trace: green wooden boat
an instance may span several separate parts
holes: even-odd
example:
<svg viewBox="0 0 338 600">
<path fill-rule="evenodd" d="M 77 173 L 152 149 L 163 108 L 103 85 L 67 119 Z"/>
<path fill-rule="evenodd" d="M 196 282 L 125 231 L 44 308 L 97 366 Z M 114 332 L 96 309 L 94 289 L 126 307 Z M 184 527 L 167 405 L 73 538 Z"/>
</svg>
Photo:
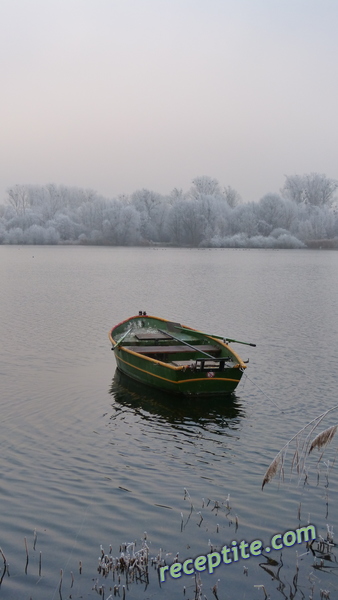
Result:
<svg viewBox="0 0 338 600">
<path fill-rule="evenodd" d="M 141 313 L 139 315 L 131 317 L 113 327 L 108 335 L 114 351 L 118 369 L 131 378 L 144 384 L 170 392 L 191 396 L 207 396 L 233 392 L 239 383 L 246 365 L 234 350 L 229 346 L 228 341 L 237 341 L 204 333 L 181 324 Z"/>
</svg>

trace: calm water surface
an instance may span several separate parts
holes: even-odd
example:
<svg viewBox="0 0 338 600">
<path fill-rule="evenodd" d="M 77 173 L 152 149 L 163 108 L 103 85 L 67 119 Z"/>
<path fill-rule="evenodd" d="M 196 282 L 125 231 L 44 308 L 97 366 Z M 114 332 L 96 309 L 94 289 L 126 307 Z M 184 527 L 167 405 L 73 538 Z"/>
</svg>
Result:
<svg viewBox="0 0 338 600">
<path fill-rule="evenodd" d="M 316 453 L 305 486 L 287 476 L 283 484 L 273 481 L 261 491 L 264 472 L 278 450 L 307 422 L 337 403 L 338 319 L 338 256 L 337 252 L 69 247 L 0 247 L 0 387 L 0 546 L 10 568 L 0 555 L 0 599 L 96 598 L 103 583 L 105 599 L 115 592 L 112 573 L 105 579 L 96 571 L 101 547 L 119 557 L 121 544 L 135 542 L 138 550 L 145 537 L 151 557 L 164 556 L 170 565 L 179 551 L 179 560 L 203 555 L 233 541 L 261 539 L 267 545 L 272 535 L 291 530 L 310 521 L 325 538 L 327 523 L 337 531 L 337 467 L 333 467 L 327 480 L 323 472 L 317 483 Z M 258 344 L 257 348 L 235 345 L 242 358 L 250 360 L 246 375 L 233 396 L 202 402 L 182 401 L 129 382 L 117 374 L 107 335 L 110 327 L 141 310 L 211 332 Z M 264 599 L 263 585 L 271 598 L 309 598 L 320 598 L 320 590 L 330 590 L 331 600 L 338 597 L 335 563 L 325 559 L 323 565 L 302 545 L 284 549 L 281 567 L 279 551 L 268 555 L 276 564 L 261 556 L 218 567 L 213 574 L 201 573 L 202 595 L 211 600 L 216 582 L 218 599 Z M 169 578 L 160 588 L 155 567 L 149 567 L 149 584 L 130 582 L 125 599 L 195 599 L 194 577 Z M 335 412 L 323 422 L 321 429 L 338 422 Z"/>
</svg>

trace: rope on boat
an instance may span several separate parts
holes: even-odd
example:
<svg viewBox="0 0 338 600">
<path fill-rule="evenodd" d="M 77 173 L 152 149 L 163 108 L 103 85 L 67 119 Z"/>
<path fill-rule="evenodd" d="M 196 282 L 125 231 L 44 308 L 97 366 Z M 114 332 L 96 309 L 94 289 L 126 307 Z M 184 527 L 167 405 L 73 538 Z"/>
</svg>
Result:
<svg viewBox="0 0 338 600">
<path fill-rule="evenodd" d="M 254 384 L 259 391 L 271 402 L 276 406 L 281 413 L 284 413 L 284 410 L 281 409 L 276 402 L 265 393 L 252 379 L 248 376 L 246 372 L 245 373 L 246 377 L 248 378 L 250 382 Z"/>
</svg>

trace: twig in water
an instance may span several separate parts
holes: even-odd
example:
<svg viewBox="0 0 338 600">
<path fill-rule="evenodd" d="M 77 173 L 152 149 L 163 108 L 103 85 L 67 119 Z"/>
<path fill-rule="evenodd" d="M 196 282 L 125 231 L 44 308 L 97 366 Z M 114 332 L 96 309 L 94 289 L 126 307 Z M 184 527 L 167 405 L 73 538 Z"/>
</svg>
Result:
<svg viewBox="0 0 338 600">
<path fill-rule="evenodd" d="M 268 596 L 265 589 L 264 585 L 260 584 L 262 585 L 254 585 L 255 588 L 258 588 L 263 590 L 265 595 L 265 600 L 269 597 Z"/>
<path fill-rule="evenodd" d="M 329 543 L 334 544 L 334 539 L 333 526 L 330 527 L 327 523 L 327 539 Z"/>
<path fill-rule="evenodd" d="M 4 563 L 5 568 L 7 564 L 7 562 L 6 557 L 1 547 L 0 549 L 0 555 L 2 556 Z"/>
<path fill-rule="evenodd" d="M 218 589 L 218 583 L 220 580 L 219 578 L 214 586 L 213 585 L 212 592 L 214 596 L 215 596 L 216 600 L 220 600 L 218 598 L 218 593 L 217 595 Z"/>
<path fill-rule="evenodd" d="M 8 569 L 8 565 L 5 554 L 4 553 L 2 549 L 0 547 L 0 555 L 2 556 L 4 563 L 4 569 L 2 574 L 0 577 L 0 586 L 1 586 L 3 579 L 6 573 L 6 571 L 9 575 Z"/>
<path fill-rule="evenodd" d="M 29 556 L 28 552 L 27 541 L 26 537 L 24 537 L 25 548 L 26 552 L 26 561 L 25 570 L 25 574 L 27 574 L 27 570 L 29 561 Z"/>
<path fill-rule="evenodd" d="M 61 568 L 60 573 L 60 577 L 59 590 L 59 594 L 61 598 L 62 580 L 63 582 L 63 571 Z"/>
</svg>

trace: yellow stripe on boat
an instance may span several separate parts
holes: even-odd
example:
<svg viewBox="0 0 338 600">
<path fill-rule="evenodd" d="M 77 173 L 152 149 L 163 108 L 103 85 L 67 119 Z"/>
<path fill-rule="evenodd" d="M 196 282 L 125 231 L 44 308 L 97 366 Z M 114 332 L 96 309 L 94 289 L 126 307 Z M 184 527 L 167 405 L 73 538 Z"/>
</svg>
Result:
<svg viewBox="0 0 338 600">
<path fill-rule="evenodd" d="M 152 373 L 134 365 L 126 361 L 120 357 L 117 359 L 131 367 L 140 371 L 146 373 L 146 374 L 171 383 L 176 384 L 184 383 L 189 382 L 222 381 L 231 381 L 238 382 L 238 379 L 228 378 L 218 378 L 214 377 L 209 379 L 205 378 L 191 379 L 174 381 Z M 165 363 L 162 363 L 158 360 L 158 364 L 164 364 L 165 366 L 169 366 Z M 178 369 L 182 369 L 184 367 L 178 367 Z M 132 353 L 135 354 L 137 353 Z M 146 358 L 148 357 L 143 357 Z"/>
</svg>

